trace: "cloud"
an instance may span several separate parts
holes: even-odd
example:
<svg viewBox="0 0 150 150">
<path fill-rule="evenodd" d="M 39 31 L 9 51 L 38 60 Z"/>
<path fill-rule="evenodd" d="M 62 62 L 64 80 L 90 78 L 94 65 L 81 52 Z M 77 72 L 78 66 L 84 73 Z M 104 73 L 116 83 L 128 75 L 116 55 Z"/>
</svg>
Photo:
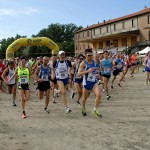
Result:
<svg viewBox="0 0 150 150">
<path fill-rule="evenodd" d="M 32 14 L 39 13 L 39 10 L 38 9 L 30 8 L 25 9 L 27 10 L 22 10 L 8 9 L 0 9 L 0 16 L 6 15 L 8 16 L 21 15 L 19 14 L 23 15 L 27 15 Z"/>
</svg>

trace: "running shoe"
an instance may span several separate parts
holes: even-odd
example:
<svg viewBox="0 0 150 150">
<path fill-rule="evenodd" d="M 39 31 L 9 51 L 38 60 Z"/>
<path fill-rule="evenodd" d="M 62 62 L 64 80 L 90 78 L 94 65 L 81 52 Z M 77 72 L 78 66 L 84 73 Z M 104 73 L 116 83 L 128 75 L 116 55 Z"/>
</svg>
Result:
<svg viewBox="0 0 150 150">
<path fill-rule="evenodd" d="M 66 113 L 69 113 L 73 110 L 69 109 L 69 107 L 66 107 L 65 110 Z"/>
<path fill-rule="evenodd" d="M 144 84 L 147 85 L 148 85 L 148 81 L 147 83 Z"/>
<path fill-rule="evenodd" d="M 82 114 L 83 116 L 87 116 L 86 111 L 86 109 L 84 108 L 82 108 Z"/>
<path fill-rule="evenodd" d="M 55 105 L 56 102 L 54 96 L 52 101 Z"/>
<path fill-rule="evenodd" d="M 76 102 L 78 106 L 81 106 L 81 103 L 78 101 Z"/>
<path fill-rule="evenodd" d="M 13 100 L 12 105 L 13 106 L 15 106 L 13 107 L 17 106 L 15 102 Z"/>
<path fill-rule="evenodd" d="M 113 89 L 113 85 L 111 85 L 110 88 Z"/>
<path fill-rule="evenodd" d="M 102 91 L 103 94 L 106 94 L 104 88 Z"/>
<path fill-rule="evenodd" d="M 106 96 L 107 100 L 109 100 L 111 96 L 109 95 Z"/>
<path fill-rule="evenodd" d="M 134 76 L 135 75 L 131 75 L 130 78 L 133 78 Z"/>
<path fill-rule="evenodd" d="M 121 87 L 121 85 L 122 84 L 118 83 L 118 86 Z"/>
<path fill-rule="evenodd" d="M 71 90 L 70 98 L 73 99 L 75 95 L 74 90 Z"/>
<path fill-rule="evenodd" d="M 94 111 L 93 109 L 92 111 L 92 115 L 97 117 L 102 118 L 103 117 L 99 111 L 99 110 Z"/>
<path fill-rule="evenodd" d="M 46 109 L 48 108 L 44 108 L 44 112 L 49 113 L 47 114 L 51 113 Z"/>
<path fill-rule="evenodd" d="M 22 119 L 25 119 L 26 117 L 26 115 L 24 114 L 22 114 Z"/>
<path fill-rule="evenodd" d="M 27 117 L 25 111 L 23 111 L 22 118 L 23 119 L 25 119 Z"/>
</svg>

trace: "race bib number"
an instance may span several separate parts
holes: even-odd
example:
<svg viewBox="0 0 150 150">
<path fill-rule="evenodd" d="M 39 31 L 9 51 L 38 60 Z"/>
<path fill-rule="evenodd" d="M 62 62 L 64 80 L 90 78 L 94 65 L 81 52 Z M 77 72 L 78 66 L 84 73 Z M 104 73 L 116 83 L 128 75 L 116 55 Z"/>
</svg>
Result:
<svg viewBox="0 0 150 150">
<path fill-rule="evenodd" d="M 104 73 L 110 73 L 110 68 L 104 68 Z"/>
<path fill-rule="evenodd" d="M 46 75 L 42 75 L 42 79 L 46 81 L 48 81 L 48 76 Z"/>
<path fill-rule="evenodd" d="M 27 84 L 28 82 L 27 83 L 27 78 L 21 78 L 20 81 L 21 84 Z"/>
<path fill-rule="evenodd" d="M 95 76 L 92 72 L 88 74 L 88 76 L 87 81 L 94 82 L 95 82 L 96 77 Z"/>
<path fill-rule="evenodd" d="M 61 77 L 65 77 L 65 73 L 61 73 L 61 75 L 60 73 Z"/>
<path fill-rule="evenodd" d="M 119 69 L 123 68 L 122 67 L 122 64 L 118 64 L 117 67 Z"/>
<path fill-rule="evenodd" d="M 76 78 L 77 79 L 81 79 L 83 77 L 81 76 L 76 75 L 75 79 Z"/>
</svg>

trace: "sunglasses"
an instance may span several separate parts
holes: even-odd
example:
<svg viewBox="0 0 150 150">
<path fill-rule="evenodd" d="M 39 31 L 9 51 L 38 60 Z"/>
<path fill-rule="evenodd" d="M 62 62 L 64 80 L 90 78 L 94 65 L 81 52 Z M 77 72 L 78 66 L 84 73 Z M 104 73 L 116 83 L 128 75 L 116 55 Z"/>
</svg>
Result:
<svg viewBox="0 0 150 150">
<path fill-rule="evenodd" d="M 86 55 L 89 57 L 93 56 L 93 54 L 89 55 L 91 54 Z"/>
</svg>

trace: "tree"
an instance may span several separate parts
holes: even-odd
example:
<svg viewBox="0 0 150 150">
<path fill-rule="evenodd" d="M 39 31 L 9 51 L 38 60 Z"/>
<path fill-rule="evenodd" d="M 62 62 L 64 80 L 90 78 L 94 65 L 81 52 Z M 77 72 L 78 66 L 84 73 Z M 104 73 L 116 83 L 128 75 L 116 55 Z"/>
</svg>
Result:
<svg viewBox="0 0 150 150">
<path fill-rule="evenodd" d="M 17 34 L 15 38 L 14 37 L 10 37 L 6 39 L 2 39 L 0 42 L 1 45 L 0 58 L 5 58 L 5 55 L 7 47 L 11 44 L 16 40 L 20 38 L 23 38 L 27 36 L 21 36 Z M 15 54 L 15 56 L 21 56 L 22 54 L 23 49 L 24 51 L 24 47 L 21 47 Z"/>
<path fill-rule="evenodd" d="M 74 43 L 73 41 L 74 33 L 76 30 L 80 30 L 82 28 L 81 26 L 77 27 L 76 25 L 72 23 L 68 24 L 61 24 L 57 23 L 55 24 L 51 24 L 47 26 L 49 27 L 40 30 L 37 35 L 32 35 L 32 37 L 47 37 L 51 39 L 56 43 L 58 44 L 60 50 L 64 50 L 68 55 L 74 55 Z M 27 47 L 22 47 L 18 50 L 15 52 L 15 56 L 20 56 L 24 54 L 30 57 L 44 56 L 45 55 L 49 56 L 51 55 L 51 51 L 45 46 L 31 46 Z M 0 42 L 1 46 L 0 55 L 0 57 L 5 58 L 5 55 L 7 47 L 13 42 L 17 39 L 22 38 L 26 38 L 26 36 L 22 36 L 17 34 L 16 37 L 11 37 L 6 39 L 2 39 Z M 24 49 L 26 51 L 23 53 Z"/>
<path fill-rule="evenodd" d="M 83 27 L 78 27 L 74 24 L 70 23 L 71 24 L 63 24 L 55 23 L 57 24 L 52 24 L 48 25 L 48 28 L 45 28 L 40 31 L 38 31 L 40 32 L 36 35 L 40 37 L 44 36 L 47 37 L 51 39 L 59 45 L 60 50 L 64 50 L 66 53 L 74 55 L 74 44 L 73 40 L 74 34 L 75 31 L 80 29 Z"/>
</svg>

